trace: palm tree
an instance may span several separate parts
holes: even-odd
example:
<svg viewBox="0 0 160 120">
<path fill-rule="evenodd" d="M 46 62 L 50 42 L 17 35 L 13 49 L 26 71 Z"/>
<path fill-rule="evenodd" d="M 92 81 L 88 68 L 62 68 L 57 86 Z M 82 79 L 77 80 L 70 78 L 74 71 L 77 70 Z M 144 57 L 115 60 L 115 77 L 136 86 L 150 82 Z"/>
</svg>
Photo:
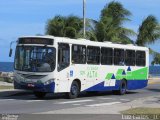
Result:
<svg viewBox="0 0 160 120">
<path fill-rule="evenodd" d="M 68 37 L 72 38 L 76 38 L 79 32 L 83 27 L 83 23 L 81 19 L 79 17 L 75 16 L 64 17 L 62 16 L 55 16 L 54 18 L 48 21 L 46 29 L 46 34 L 52 35 L 55 36 Z"/>
<path fill-rule="evenodd" d="M 153 43 L 160 38 L 160 27 L 158 21 L 155 16 L 151 15 L 150 15 L 144 20 L 139 28 L 138 35 L 137 39 L 136 44 L 140 46 L 145 46 L 146 44 Z"/>
<path fill-rule="evenodd" d="M 128 43 L 132 43 L 132 40 L 128 37 L 131 35 L 135 35 L 135 32 L 130 29 L 128 29 L 123 27 L 123 23 L 127 21 L 130 21 L 128 17 L 131 15 L 130 11 L 129 11 L 123 7 L 123 5 L 121 3 L 113 1 L 114 2 L 111 2 L 107 5 L 104 8 L 101 12 L 101 15 L 99 23 L 96 26 L 96 34 L 98 41 L 109 41 L 121 43 L 128 44 Z"/>
<path fill-rule="evenodd" d="M 65 26 L 66 18 L 62 16 L 57 16 L 59 15 L 55 16 L 52 20 L 51 18 L 47 23 L 46 32 L 46 34 L 57 36 L 61 36 L 64 37 L 65 36 L 64 31 Z"/>
<path fill-rule="evenodd" d="M 52 35 L 55 36 L 65 37 L 74 38 L 84 38 L 83 33 L 83 19 L 80 18 L 76 16 L 71 16 L 65 17 L 58 15 L 60 16 L 56 16 L 52 19 L 48 21 L 46 29 L 46 34 Z M 92 41 L 97 41 L 97 38 L 95 32 L 95 26 L 97 23 L 97 21 L 90 19 L 86 19 L 86 35 L 85 39 L 94 40 Z"/>
<path fill-rule="evenodd" d="M 152 65 L 159 64 L 160 64 L 160 54 L 159 53 L 155 53 L 153 56 L 154 59 L 153 60 L 151 63 Z"/>
<path fill-rule="evenodd" d="M 150 15 L 144 20 L 139 28 L 138 34 L 136 42 L 137 45 L 142 46 L 146 46 L 146 45 L 151 43 L 152 44 L 157 40 L 160 38 L 160 27 L 158 21 L 156 17 L 152 15 Z M 160 60 L 158 60 L 160 57 L 160 53 L 159 53 L 155 51 L 150 48 L 150 53 L 154 58 L 153 62 L 152 60 L 152 65 L 156 64 L 160 64 Z"/>
</svg>

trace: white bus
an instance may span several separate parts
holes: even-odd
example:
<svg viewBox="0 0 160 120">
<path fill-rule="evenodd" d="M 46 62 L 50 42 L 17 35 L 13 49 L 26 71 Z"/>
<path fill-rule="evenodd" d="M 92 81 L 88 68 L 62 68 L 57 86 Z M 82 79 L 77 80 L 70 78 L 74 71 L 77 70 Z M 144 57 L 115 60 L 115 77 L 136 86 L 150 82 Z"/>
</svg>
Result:
<svg viewBox="0 0 160 120">
<path fill-rule="evenodd" d="M 14 81 L 14 85 L 15 89 L 19 89 L 32 90 L 36 97 L 40 98 L 44 97 L 48 93 L 66 93 L 69 98 L 76 98 L 80 92 L 85 91 L 89 92 L 94 91 L 112 91 L 122 95 L 126 93 L 126 90 L 131 90 L 140 89 L 146 87 L 148 82 L 149 56 L 149 49 L 145 47 L 141 47 L 132 45 L 128 45 L 116 44 L 109 42 L 96 42 L 88 40 L 82 39 L 72 39 L 60 37 L 48 36 L 26 36 L 18 38 L 17 44 L 14 63 L 14 72 L 15 76 Z"/>
</svg>

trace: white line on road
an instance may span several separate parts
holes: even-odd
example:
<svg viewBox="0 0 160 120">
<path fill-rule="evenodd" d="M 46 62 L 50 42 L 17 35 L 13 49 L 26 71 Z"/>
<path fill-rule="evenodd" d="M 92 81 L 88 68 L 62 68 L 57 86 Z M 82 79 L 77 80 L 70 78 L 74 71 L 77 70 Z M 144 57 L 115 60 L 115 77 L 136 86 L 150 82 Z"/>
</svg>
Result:
<svg viewBox="0 0 160 120">
<path fill-rule="evenodd" d="M 28 100 L 25 102 L 39 102 L 44 101 L 46 100 Z"/>
<path fill-rule="evenodd" d="M 113 98 L 102 97 L 97 99 L 106 100 L 108 100 L 115 99 Z"/>
<path fill-rule="evenodd" d="M 95 100 L 88 99 L 86 100 L 82 100 L 72 101 L 60 102 L 57 104 L 68 104 L 77 103 L 88 102 L 93 101 Z"/>
<path fill-rule="evenodd" d="M 0 99 L 0 101 L 10 101 L 15 100 L 17 99 Z"/>
<path fill-rule="evenodd" d="M 88 107 L 92 107 L 105 106 L 117 104 L 122 103 L 120 102 L 112 102 L 108 103 L 103 103 L 97 104 L 85 105 Z"/>
<path fill-rule="evenodd" d="M 128 99 L 119 99 L 122 101 L 131 101 Z"/>
<path fill-rule="evenodd" d="M 80 106 L 82 104 L 72 104 L 75 106 Z"/>
</svg>

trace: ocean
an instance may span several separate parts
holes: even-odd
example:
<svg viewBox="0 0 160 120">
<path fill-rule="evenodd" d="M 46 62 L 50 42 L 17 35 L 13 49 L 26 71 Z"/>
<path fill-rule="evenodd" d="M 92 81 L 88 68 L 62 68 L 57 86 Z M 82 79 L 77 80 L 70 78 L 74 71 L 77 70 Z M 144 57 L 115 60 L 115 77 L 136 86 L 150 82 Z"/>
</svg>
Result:
<svg viewBox="0 0 160 120">
<path fill-rule="evenodd" d="M 14 69 L 14 65 L 13 67 L 14 63 L 12 62 L 0 62 L 0 71 L 3 72 L 12 72 Z"/>
<path fill-rule="evenodd" d="M 14 69 L 14 63 L 12 62 L 0 62 L 0 71 L 3 72 L 12 72 Z M 150 66 L 149 69 L 149 74 L 152 76 L 160 76 L 160 66 Z"/>
</svg>

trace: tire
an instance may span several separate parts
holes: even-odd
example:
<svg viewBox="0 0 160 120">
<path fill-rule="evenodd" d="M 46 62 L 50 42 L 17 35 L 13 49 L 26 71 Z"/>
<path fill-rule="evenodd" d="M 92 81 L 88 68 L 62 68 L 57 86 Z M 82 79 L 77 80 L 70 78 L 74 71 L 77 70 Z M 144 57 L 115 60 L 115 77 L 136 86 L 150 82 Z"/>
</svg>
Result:
<svg viewBox="0 0 160 120">
<path fill-rule="evenodd" d="M 34 92 L 34 94 L 36 97 L 41 99 L 45 97 L 46 93 L 44 92 Z"/>
<path fill-rule="evenodd" d="M 120 86 L 119 90 L 115 90 L 114 89 L 113 94 L 119 95 L 123 95 L 126 94 L 127 88 L 127 84 L 125 80 L 122 80 L 120 84 Z"/>
<path fill-rule="evenodd" d="M 74 81 L 73 82 L 71 86 L 70 91 L 71 92 L 67 93 L 67 97 L 70 99 L 74 99 L 77 98 L 80 92 L 80 88 L 78 82 Z"/>
</svg>

